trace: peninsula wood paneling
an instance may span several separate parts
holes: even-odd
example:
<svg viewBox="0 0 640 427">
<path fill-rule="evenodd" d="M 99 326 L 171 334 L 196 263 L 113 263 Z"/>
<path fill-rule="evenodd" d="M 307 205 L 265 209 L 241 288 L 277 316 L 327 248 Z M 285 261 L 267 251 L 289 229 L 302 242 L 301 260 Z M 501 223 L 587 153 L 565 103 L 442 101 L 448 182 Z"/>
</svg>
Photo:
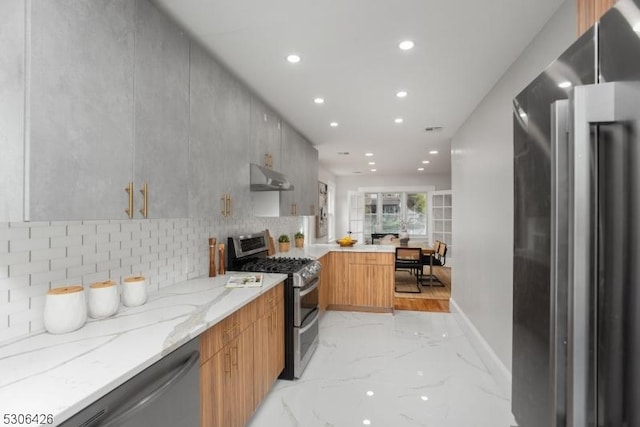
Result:
<svg viewBox="0 0 640 427">
<path fill-rule="evenodd" d="M 616 3 L 616 0 L 577 0 L 578 35 L 583 34 L 588 29 L 610 8 Z"/>
</svg>

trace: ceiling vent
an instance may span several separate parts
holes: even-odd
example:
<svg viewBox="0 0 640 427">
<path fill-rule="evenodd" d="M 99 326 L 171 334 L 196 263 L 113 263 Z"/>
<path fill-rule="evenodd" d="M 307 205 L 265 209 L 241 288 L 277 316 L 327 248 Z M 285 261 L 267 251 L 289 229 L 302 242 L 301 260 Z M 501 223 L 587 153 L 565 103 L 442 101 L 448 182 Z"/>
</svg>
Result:
<svg viewBox="0 0 640 427">
<path fill-rule="evenodd" d="M 434 132 L 443 130 L 443 127 L 439 126 L 435 126 L 431 127 L 426 127 L 425 130 L 427 132 Z"/>
</svg>

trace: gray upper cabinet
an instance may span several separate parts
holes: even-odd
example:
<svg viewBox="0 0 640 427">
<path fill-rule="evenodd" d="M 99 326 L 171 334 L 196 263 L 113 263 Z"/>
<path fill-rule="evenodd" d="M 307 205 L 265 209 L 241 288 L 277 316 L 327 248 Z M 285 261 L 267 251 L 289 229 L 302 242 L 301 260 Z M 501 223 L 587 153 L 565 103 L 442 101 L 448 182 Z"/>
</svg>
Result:
<svg viewBox="0 0 640 427">
<path fill-rule="evenodd" d="M 192 43 L 191 56 L 191 108 L 190 131 L 190 174 L 189 193 L 190 215 L 194 217 L 228 216 L 247 211 L 249 204 L 249 136 L 250 114 L 250 95 L 247 89 L 226 70 L 213 60 L 209 54 L 196 43 Z M 222 213 L 224 203 L 222 199 L 226 195 L 230 196 L 232 212 L 226 214 Z"/>
<path fill-rule="evenodd" d="M 317 202 L 318 156 L 317 151 L 300 133 L 284 122 L 282 129 L 282 172 L 286 174 L 294 185 L 294 191 L 281 192 L 280 205 L 281 215 L 314 215 Z"/>
<path fill-rule="evenodd" d="M 298 210 L 298 215 L 316 215 L 318 212 L 318 179 L 319 161 L 317 149 L 307 141 L 305 141 L 305 159 L 306 169 L 303 180 L 304 184 L 304 192 L 301 196 L 302 198 L 300 207 Z"/>
<path fill-rule="evenodd" d="M 220 179 L 224 165 L 220 147 L 216 145 L 217 131 L 213 121 L 215 114 L 215 96 L 213 71 L 215 64 L 207 52 L 195 43 L 191 43 L 190 86 L 190 103 L 191 107 L 190 122 L 190 136 L 189 149 L 190 153 L 189 200 L 189 212 L 192 217 L 209 217 L 220 214 L 220 198 L 224 190 L 224 185 Z"/>
<path fill-rule="evenodd" d="M 188 213 L 188 175 L 189 153 L 188 149 L 189 127 L 189 38 L 168 18 L 146 0 L 137 0 L 136 5 L 135 63 L 135 127 L 134 150 L 135 217 L 143 217 L 139 210 L 145 204 L 140 190 L 145 182 L 148 186 L 148 218 L 165 218 L 186 217 Z"/>
<path fill-rule="evenodd" d="M 132 177 L 133 110 L 134 2 L 127 0 L 105 2 L 78 2 L 36 1 L 31 3 L 31 94 L 28 107 L 30 111 L 29 186 L 25 191 L 30 209 L 25 214 L 33 220 L 127 218 L 124 211 L 128 204 L 128 198 L 124 189 Z"/>
<path fill-rule="evenodd" d="M 19 221 L 23 219 L 24 163 L 24 93 L 25 9 L 23 0 L 2 0 L 0 4 L 0 58 L 0 188 L 0 221 Z"/>
<path fill-rule="evenodd" d="M 268 166 L 275 170 L 281 170 L 281 122 L 278 116 L 262 101 L 254 95 L 251 99 L 251 162 L 261 165 Z M 267 155 L 271 161 L 271 165 L 268 165 L 266 159 Z"/>
</svg>

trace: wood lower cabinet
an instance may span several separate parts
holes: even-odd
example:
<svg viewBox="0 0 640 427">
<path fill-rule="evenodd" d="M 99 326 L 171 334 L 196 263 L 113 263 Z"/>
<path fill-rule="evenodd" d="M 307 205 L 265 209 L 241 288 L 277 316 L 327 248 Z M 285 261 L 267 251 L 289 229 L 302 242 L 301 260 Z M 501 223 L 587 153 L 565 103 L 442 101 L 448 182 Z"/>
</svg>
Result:
<svg viewBox="0 0 640 427">
<path fill-rule="evenodd" d="M 237 337 L 227 344 L 211 358 L 201 366 L 201 398 L 202 426 L 212 426 L 239 427 L 244 426 L 255 408 L 252 388 L 253 374 L 253 324 Z"/>
<path fill-rule="evenodd" d="M 329 303 L 329 294 L 331 286 L 331 282 L 332 278 L 331 275 L 332 267 L 331 258 L 331 253 L 330 253 L 323 256 L 317 260 L 321 263 L 322 269 L 320 278 L 319 291 L 319 301 L 320 315 L 322 315 L 326 310 Z"/>
<path fill-rule="evenodd" d="M 348 296 L 348 258 L 346 253 L 338 252 L 330 252 L 330 262 L 331 268 L 329 274 L 330 280 L 328 296 L 328 305 L 344 305 L 349 303 Z"/>
<path fill-rule="evenodd" d="M 269 391 L 284 368 L 284 298 L 282 285 L 265 296 L 264 307 L 264 314 L 257 319 L 254 330 L 254 388 L 254 400 L 256 408 Z"/>
<path fill-rule="evenodd" d="M 340 309 L 354 309 L 370 311 L 393 311 L 394 271 L 394 255 L 390 253 L 342 252 L 332 252 L 331 257 L 331 267 L 328 297 L 329 308 Z"/>
<path fill-rule="evenodd" d="M 204 333 L 201 338 L 201 427 L 240 427 L 245 425 L 263 398 L 268 392 L 284 367 L 284 317 L 283 284 L 281 283 L 241 309 L 233 313 Z"/>
</svg>

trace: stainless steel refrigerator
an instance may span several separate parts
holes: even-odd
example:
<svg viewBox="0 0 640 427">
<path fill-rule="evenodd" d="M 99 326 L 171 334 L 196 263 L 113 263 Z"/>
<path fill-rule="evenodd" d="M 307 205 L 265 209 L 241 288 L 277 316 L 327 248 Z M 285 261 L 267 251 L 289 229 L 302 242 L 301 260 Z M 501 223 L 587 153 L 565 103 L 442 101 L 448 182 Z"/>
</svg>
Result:
<svg viewBox="0 0 640 427">
<path fill-rule="evenodd" d="M 514 212 L 512 410 L 519 427 L 640 426 L 640 0 L 620 0 L 595 26 L 582 36 L 514 99 Z"/>
</svg>

